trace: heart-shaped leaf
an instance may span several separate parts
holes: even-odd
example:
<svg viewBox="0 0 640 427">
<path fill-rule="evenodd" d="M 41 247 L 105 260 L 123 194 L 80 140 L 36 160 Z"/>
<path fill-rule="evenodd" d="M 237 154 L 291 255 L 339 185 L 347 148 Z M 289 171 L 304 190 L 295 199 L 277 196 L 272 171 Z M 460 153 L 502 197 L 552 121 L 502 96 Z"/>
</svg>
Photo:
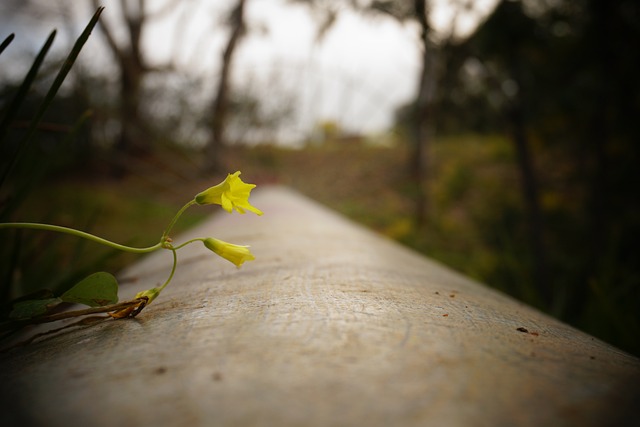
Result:
<svg viewBox="0 0 640 427">
<path fill-rule="evenodd" d="M 22 319 L 35 317 L 44 314 L 63 301 L 59 298 L 45 298 L 47 299 L 27 300 L 18 302 L 13 305 L 13 309 L 9 315 L 10 319 Z"/>
<path fill-rule="evenodd" d="M 118 300 L 118 286 L 116 278 L 108 272 L 97 272 L 85 278 L 63 294 L 60 298 L 63 301 L 73 303 L 79 303 L 94 307 L 103 306 L 116 303 Z"/>
</svg>

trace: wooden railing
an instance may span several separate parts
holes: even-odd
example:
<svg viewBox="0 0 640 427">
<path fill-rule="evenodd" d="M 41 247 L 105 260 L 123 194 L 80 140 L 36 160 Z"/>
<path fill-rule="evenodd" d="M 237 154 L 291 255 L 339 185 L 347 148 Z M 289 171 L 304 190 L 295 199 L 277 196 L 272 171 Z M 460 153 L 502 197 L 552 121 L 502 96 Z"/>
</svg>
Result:
<svg viewBox="0 0 640 427">
<path fill-rule="evenodd" d="M 239 244 L 250 244 L 257 259 L 238 269 L 196 244 L 182 250 L 176 277 L 162 295 L 135 319 L 113 320 L 62 330 L 0 354 L 3 425 L 78 426 L 198 426 L 235 425 L 286 426 L 597 426 L 639 423 L 640 360 L 371 232 L 285 188 L 275 187 L 256 191 L 252 203 L 266 212 L 263 217 L 222 213 L 176 241 L 208 235 Z M 125 297 L 163 282 L 170 264 L 169 253 L 158 253 L 142 260 L 122 274 L 123 281 L 130 281 Z"/>
</svg>

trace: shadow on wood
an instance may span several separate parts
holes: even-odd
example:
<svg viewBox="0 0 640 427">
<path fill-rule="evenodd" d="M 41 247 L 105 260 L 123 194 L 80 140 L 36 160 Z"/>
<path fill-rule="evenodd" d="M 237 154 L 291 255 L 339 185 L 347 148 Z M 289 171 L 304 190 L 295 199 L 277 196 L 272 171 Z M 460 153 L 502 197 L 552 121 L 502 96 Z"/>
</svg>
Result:
<svg viewBox="0 0 640 427">
<path fill-rule="evenodd" d="M 0 354 L 3 425 L 78 426 L 342 425 L 527 426 L 573 425 L 584 426 L 628 424 L 639 403 L 640 365 L 639 360 L 379 236 L 286 189 L 277 187 L 257 191 L 252 203 L 266 213 L 263 217 L 220 213 L 198 229 L 174 240 L 178 243 L 192 237 L 214 236 L 238 244 L 250 244 L 257 259 L 238 269 L 196 244 L 179 251 L 180 262 L 173 282 L 159 298 L 135 319 L 101 322 L 91 326 L 65 330 Z M 136 282 L 125 290 L 124 299 L 164 281 L 170 265 L 170 254 L 166 251 L 145 258 L 121 275 Z"/>
</svg>

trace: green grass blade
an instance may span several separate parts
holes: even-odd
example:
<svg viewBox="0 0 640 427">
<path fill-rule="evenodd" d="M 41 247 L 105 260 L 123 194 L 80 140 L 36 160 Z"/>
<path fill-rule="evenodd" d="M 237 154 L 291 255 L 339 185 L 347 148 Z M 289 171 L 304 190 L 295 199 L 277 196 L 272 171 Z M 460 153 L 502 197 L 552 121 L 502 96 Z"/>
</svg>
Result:
<svg viewBox="0 0 640 427">
<path fill-rule="evenodd" d="M 13 40 L 15 36 L 14 33 L 12 33 L 7 37 L 6 37 L 0 45 L 0 55 Z"/>
<path fill-rule="evenodd" d="M 97 23 L 104 7 L 99 7 L 94 15 L 80 36 L 76 41 L 71 51 L 67 57 L 48 91 L 35 116 L 31 122 L 28 130 L 18 146 L 18 151 L 12 159 L 10 159 L 10 163 L 0 180 L 1 187 L 6 177 L 10 172 L 23 151 L 31 139 L 37 128 L 45 112 L 50 105 L 68 74 L 84 45 L 88 39 L 93 29 Z"/>
<path fill-rule="evenodd" d="M 56 30 L 53 30 L 43 46 L 40 50 L 37 56 L 19 88 L 9 105 L 8 105 L 4 116 L 0 122 L 0 144 L 3 144 L 7 131 L 17 112 L 20 106 L 26 97 L 28 91 L 36 78 L 37 73 L 55 38 L 56 34 Z M 3 180 L 0 180 L 0 186 L 1 184 Z"/>
<path fill-rule="evenodd" d="M 61 144 L 63 146 L 70 145 L 77 136 L 82 127 L 88 120 L 93 114 L 92 110 L 89 109 L 84 111 L 84 112 L 80 117 L 74 124 L 63 140 Z"/>
</svg>

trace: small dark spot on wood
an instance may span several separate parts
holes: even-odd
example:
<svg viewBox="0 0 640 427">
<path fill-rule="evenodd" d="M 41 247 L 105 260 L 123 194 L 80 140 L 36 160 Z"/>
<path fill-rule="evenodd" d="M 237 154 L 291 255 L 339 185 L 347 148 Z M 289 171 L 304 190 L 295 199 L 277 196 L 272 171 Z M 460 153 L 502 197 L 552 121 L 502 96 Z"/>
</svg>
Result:
<svg viewBox="0 0 640 427">
<path fill-rule="evenodd" d="M 70 376 L 76 378 L 81 378 L 85 376 L 86 374 L 86 373 L 82 371 L 77 371 L 73 370 L 69 372 L 69 374 Z"/>
<path fill-rule="evenodd" d="M 443 314 L 443 317 L 448 317 L 449 314 Z"/>
<path fill-rule="evenodd" d="M 522 327 L 518 327 L 516 330 L 520 332 L 527 333 L 528 333 L 528 330 L 526 328 Z"/>
<path fill-rule="evenodd" d="M 215 381 L 222 381 L 222 374 L 218 372 L 214 372 L 212 376 L 212 379 Z"/>
<path fill-rule="evenodd" d="M 455 294 L 451 294 L 449 295 L 451 298 L 455 298 Z"/>
<path fill-rule="evenodd" d="M 371 292 L 368 290 L 364 289 L 359 292 L 366 293 Z"/>
<path fill-rule="evenodd" d="M 435 293 L 436 295 L 440 295 L 440 294 L 437 290 Z"/>
<path fill-rule="evenodd" d="M 531 335 L 535 336 L 539 336 L 539 333 L 537 332 L 530 332 Z"/>
<path fill-rule="evenodd" d="M 167 372 L 167 368 L 162 366 L 157 368 L 154 371 L 155 374 L 160 375 L 165 374 Z"/>
<path fill-rule="evenodd" d="M 590 356 L 591 361 L 592 360 L 595 360 L 597 358 L 594 356 Z"/>
</svg>

